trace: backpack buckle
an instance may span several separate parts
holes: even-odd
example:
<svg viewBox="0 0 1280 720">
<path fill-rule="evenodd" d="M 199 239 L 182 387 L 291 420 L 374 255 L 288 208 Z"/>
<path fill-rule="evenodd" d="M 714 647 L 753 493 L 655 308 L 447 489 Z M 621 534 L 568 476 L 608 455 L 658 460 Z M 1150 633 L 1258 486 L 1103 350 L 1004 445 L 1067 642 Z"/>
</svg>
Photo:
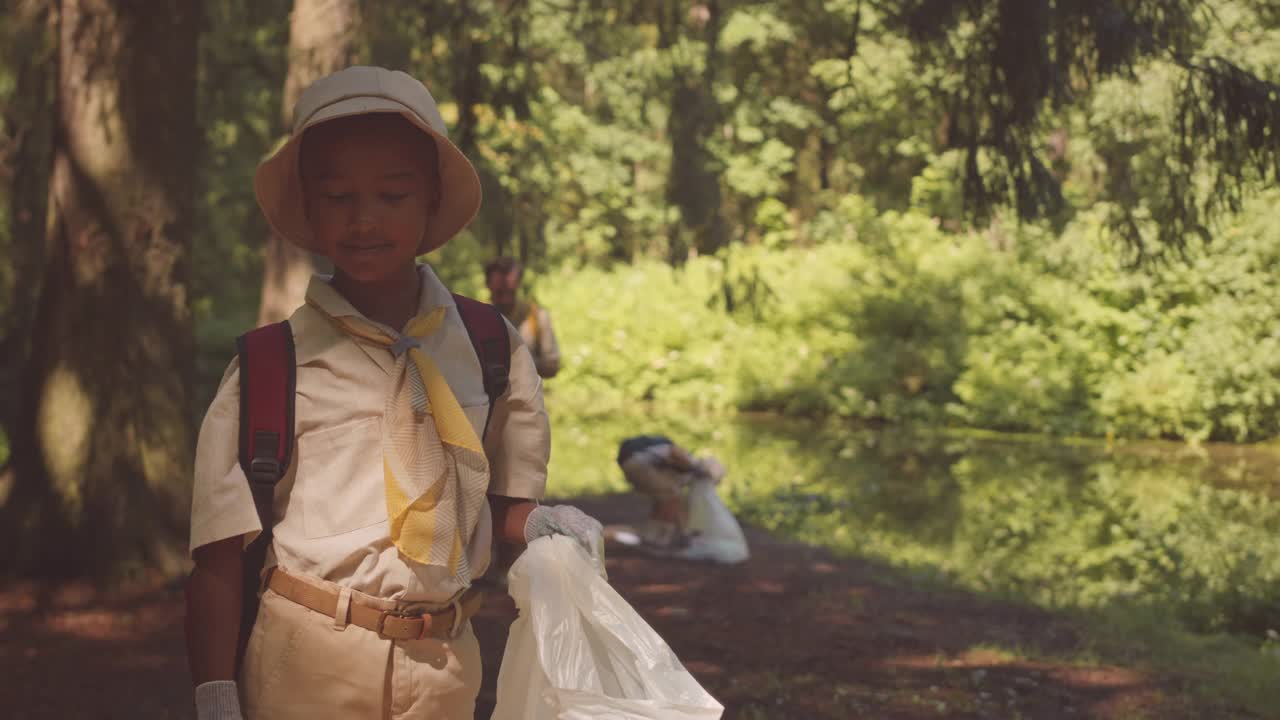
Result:
<svg viewBox="0 0 1280 720">
<path fill-rule="evenodd" d="M 487 338 L 482 341 L 483 380 L 486 392 L 490 397 L 495 399 L 507 390 L 509 378 L 509 370 L 507 365 L 503 360 L 503 339 L 495 338 Z"/>
<path fill-rule="evenodd" d="M 278 454 L 280 446 L 280 435 L 274 432 L 264 431 L 256 431 L 253 436 L 253 449 L 254 455 L 249 464 L 249 478 L 251 482 L 272 485 L 281 477 L 281 464 L 278 458 Z"/>
<path fill-rule="evenodd" d="M 253 458 L 250 464 L 249 480 L 255 483 L 270 484 L 274 484 L 280 476 L 280 463 L 276 458 L 272 457 Z"/>
<path fill-rule="evenodd" d="M 505 367 L 496 363 L 487 365 L 484 369 L 484 383 L 486 394 L 495 399 L 500 396 L 506 391 L 508 384 L 508 373 Z"/>
</svg>

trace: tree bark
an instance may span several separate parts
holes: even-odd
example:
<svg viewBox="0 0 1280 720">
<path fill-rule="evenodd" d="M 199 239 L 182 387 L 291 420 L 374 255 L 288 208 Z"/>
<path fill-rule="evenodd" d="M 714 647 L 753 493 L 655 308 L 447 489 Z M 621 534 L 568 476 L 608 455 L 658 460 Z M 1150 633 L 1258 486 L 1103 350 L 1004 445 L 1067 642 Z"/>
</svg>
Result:
<svg viewBox="0 0 1280 720">
<path fill-rule="evenodd" d="M 0 537 L 15 571 L 27 574 L 111 576 L 141 568 L 176 569 L 183 560 L 189 495 L 194 338 L 188 293 L 190 238 L 196 150 L 195 86 L 198 4 L 183 0 L 141 3 L 118 0 L 60 0 L 53 152 L 47 249 L 13 444 L 13 488 L 0 517 Z"/>
<path fill-rule="evenodd" d="M 719 121 L 719 111 L 712 89 L 717 67 L 718 38 L 722 21 L 718 0 L 707 0 L 693 4 L 684 20 L 679 13 L 683 3 L 675 3 L 672 12 L 673 33 L 682 23 L 694 25 L 706 46 L 703 74 L 675 77 L 668 124 L 672 154 L 666 199 L 680 210 L 680 222 L 669 229 L 669 262 L 679 265 L 687 259 L 690 248 L 707 255 L 727 245 L 730 236 L 723 216 L 719 164 L 706 147 Z"/>
<path fill-rule="evenodd" d="M 290 22 L 289 65 L 284 89 L 281 127 L 283 135 L 291 131 L 293 109 L 303 90 L 316 80 L 349 65 L 356 53 L 361 14 L 358 0 L 295 0 Z M 304 301 L 306 288 L 317 267 L 317 259 L 307 252 L 289 243 L 272 233 L 267 241 L 264 259 L 264 277 L 258 324 L 262 325 L 286 319 Z"/>
<path fill-rule="evenodd" d="M 12 71 L 15 86 L 0 106 L 0 193 L 7 205 L 7 224 L 0 232 L 0 255 L 10 260 L 0 271 L 0 419 L 11 436 L 23 362 L 27 355 L 43 260 L 49 174 L 51 165 L 53 92 L 56 68 L 55 13 L 41 0 L 19 0 L 9 16 L 0 22 L 0 43 L 4 44 L 0 61 Z"/>
</svg>

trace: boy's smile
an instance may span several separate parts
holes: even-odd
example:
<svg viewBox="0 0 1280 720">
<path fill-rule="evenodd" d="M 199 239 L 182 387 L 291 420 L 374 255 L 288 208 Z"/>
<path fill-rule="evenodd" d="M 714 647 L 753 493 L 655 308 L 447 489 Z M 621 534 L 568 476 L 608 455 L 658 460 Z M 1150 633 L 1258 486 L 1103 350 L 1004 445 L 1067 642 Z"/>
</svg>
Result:
<svg viewBox="0 0 1280 720">
<path fill-rule="evenodd" d="M 380 285 L 406 277 L 413 266 L 428 225 L 437 189 L 434 141 L 396 114 L 379 114 L 344 118 L 320 124 L 306 131 L 301 162 L 307 216 L 319 253 L 329 258 L 335 265 L 335 281 L 365 285 Z"/>
<path fill-rule="evenodd" d="M 392 244 L 382 242 L 372 243 L 357 241 L 345 242 L 339 244 L 339 250 L 345 254 L 356 256 L 372 256 L 389 252 L 395 248 Z"/>
</svg>

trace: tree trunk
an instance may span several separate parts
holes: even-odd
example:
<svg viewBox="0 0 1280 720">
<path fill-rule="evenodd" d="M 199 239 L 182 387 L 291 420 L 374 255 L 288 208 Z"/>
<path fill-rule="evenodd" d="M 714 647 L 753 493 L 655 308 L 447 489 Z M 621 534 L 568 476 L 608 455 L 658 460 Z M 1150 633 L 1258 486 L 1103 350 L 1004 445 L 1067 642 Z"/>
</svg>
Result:
<svg viewBox="0 0 1280 720">
<path fill-rule="evenodd" d="M 478 118 L 476 112 L 480 104 L 494 100 L 480 69 L 485 63 L 494 61 L 492 48 L 472 37 L 476 28 L 484 22 L 469 2 L 459 2 L 454 5 L 446 17 L 452 56 L 455 67 L 450 74 L 450 89 L 458 110 L 458 118 L 451 129 L 450 138 L 463 153 L 474 162 L 481 181 L 484 203 L 477 222 L 472 225 L 473 232 L 480 238 L 489 238 L 490 251 L 495 257 L 516 254 L 521 223 L 514 209 L 517 199 L 481 159 L 477 149 Z"/>
<path fill-rule="evenodd" d="M 707 148 L 707 144 L 719 121 L 719 111 L 712 90 L 716 69 L 719 30 L 722 22 L 719 3 L 715 0 L 691 4 L 687 18 L 682 19 L 679 12 L 682 3 L 675 3 L 671 19 L 676 28 L 683 22 L 696 25 L 706 46 L 704 70 L 701 76 L 689 75 L 675 77 L 668 126 L 672 151 L 667 197 L 680 210 L 680 222 L 670 228 L 668 255 L 673 264 L 683 264 L 691 248 L 707 255 L 728 244 L 729 232 L 721 211 L 720 171 L 718 163 Z"/>
<path fill-rule="evenodd" d="M 15 571 L 39 575 L 89 574 L 102 577 L 144 568 L 175 569 L 182 560 L 189 503 L 192 414 L 187 395 L 193 379 L 193 330 L 188 295 L 189 255 L 196 148 L 195 86 L 198 4 L 183 0 L 141 3 L 118 0 L 63 0 L 59 3 L 58 60 L 47 249 L 13 446 L 14 485 L 0 517 L 0 538 Z"/>
<path fill-rule="evenodd" d="M 0 255 L 10 261 L 0 272 L 0 421 L 11 436 L 17 406 L 23 362 L 29 352 L 31 324 L 33 320 L 44 253 L 44 237 L 52 146 L 52 116 L 56 45 L 54 14 L 43 0 L 20 0 L 7 17 L 0 21 L 0 63 L 12 70 L 14 86 L 0 104 L 0 197 L 6 205 L 7 225 L 0 230 Z"/>
<path fill-rule="evenodd" d="M 349 65 L 356 52 L 361 15 L 358 0 L 295 0 L 290 27 L 289 65 L 284 89 L 282 115 L 282 133 L 287 134 L 292 127 L 294 107 L 303 90 L 316 80 Z M 304 301 L 306 288 L 317 266 L 317 258 L 273 234 L 267 240 L 264 262 L 264 277 L 258 324 L 262 325 L 286 319 Z"/>
</svg>

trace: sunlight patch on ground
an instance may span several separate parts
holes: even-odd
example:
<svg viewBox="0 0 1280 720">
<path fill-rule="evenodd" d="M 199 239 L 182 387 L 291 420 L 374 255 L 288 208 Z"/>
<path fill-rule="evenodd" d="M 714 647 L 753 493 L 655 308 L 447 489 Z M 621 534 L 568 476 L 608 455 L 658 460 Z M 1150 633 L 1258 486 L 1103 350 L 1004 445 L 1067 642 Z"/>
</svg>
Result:
<svg viewBox="0 0 1280 720">
<path fill-rule="evenodd" d="M 1017 685 L 1032 687 L 1044 682 L 1089 689 L 1131 689 L 1150 685 L 1150 678 L 1142 673 L 1129 669 L 1112 666 L 1080 667 L 1065 667 L 1028 660 L 1010 651 L 992 647 L 978 647 L 952 657 L 940 653 L 930 654 L 902 655 L 887 659 L 883 664 L 893 668 L 917 670 L 952 669 L 973 669 L 971 679 L 975 686 L 980 685 L 988 676 L 987 670 L 1000 670 L 1001 674 L 1018 673 L 1010 679 Z"/>
<path fill-rule="evenodd" d="M 682 592 L 687 589 L 685 586 L 677 584 L 646 584 L 635 588 L 631 593 L 639 595 L 650 595 L 669 594 Z"/>
<path fill-rule="evenodd" d="M 99 610 L 60 613 L 45 620 L 48 628 L 56 632 L 85 639 L 119 641 L 129 639 L 136 636 L 136 628 L 133 623 L 126 619 L 122 619 L 118 613 Z"/>
<path fill-rule="evenodd" d="M 692 660 L 683 663 L 687 669 L 696 676 L 723 675 L 724 671 L 723 667 L 718 664 L 703 661 Z"/>
<path fill-rule="evenodd" d="M 990 646 L 980 646 L 970 649 L 956 659 L 958 666 L 975 665 L 993 665 L 997 666 L 1014 663 L 1023 659 L 1023 655 L 1011 650 Z"/>
<path fill-rule="evenodd" d="M 1149 679 L 1141 673 L 1126 669 L 1113 667 L 1101 667 L 1097 668 L 1056 668 L 1049 673 L 1050 677 L 1064 684 L 1079 687 L 1108 688 L 1119 688 L 1141 686 L 1149 683 Z"/>
<path fill-rule="evenodd" d="M 658 609 L 653 613 L 659 617 L 670 618 L 682 618 L 691 617 L 692 613 L 688 608 L 681 606 L 665 606 Z"/>
<path fill-rule="evenodd" d="M 749 589 L 758 592 L 770 594 L 782 594 L 787 592 L 787 587 L 782 583 L 769 580 L 758 580 L 750 585 Z"/>
</svg>

